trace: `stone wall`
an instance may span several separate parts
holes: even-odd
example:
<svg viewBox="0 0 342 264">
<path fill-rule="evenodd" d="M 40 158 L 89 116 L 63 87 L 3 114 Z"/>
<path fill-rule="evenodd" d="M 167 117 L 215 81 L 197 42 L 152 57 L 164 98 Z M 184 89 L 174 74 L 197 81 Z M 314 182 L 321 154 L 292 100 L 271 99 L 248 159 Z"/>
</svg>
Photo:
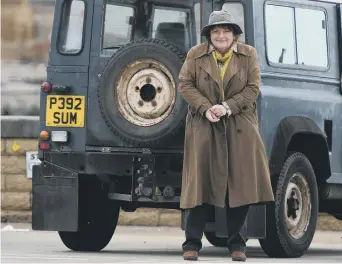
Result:
<svg viewBox="0 0 342 264">
<path fill-rule="evenodd" d="M 39 135 L 39 122 L 38 117 L 1 116 L 1 121 L 1 216 L 1 222 L 31 222 L 31 198 L 32 184 L 31 180 L 26 177 L 26 161 L 25 156 L 27 151 L 37 151 L 37 135 Z M 180 226 L 181 221 L 180 212 L 177 210 L 140 208 L 135 212 L 121 212 L 119 220 L 119 225 L 135 225 L 158 226 Z M 324 214 L 320 216 L 318 223 L 318 228 L 328 230 L 342 230 L 342 222 L 330 216 Z"/>
</svg>

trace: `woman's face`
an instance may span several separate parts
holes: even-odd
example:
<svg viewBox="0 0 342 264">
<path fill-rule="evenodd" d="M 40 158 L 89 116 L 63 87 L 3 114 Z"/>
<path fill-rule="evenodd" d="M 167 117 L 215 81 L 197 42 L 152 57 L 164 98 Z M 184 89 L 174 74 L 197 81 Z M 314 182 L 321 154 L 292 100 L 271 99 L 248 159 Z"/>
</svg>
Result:
<svg viewBox="0 0 342 264">
<path fill-rule="evenodd" d="M 215 47 L 217 49 L 220 51 L 224 51 L 228 50 L 231 46 L 234 40 L 234 35 L 232 29 L 228 27 L 224 26 L 219 26 L 212 28 L 210 32 L 210 38 L 212 43 Z"/>
</svg>

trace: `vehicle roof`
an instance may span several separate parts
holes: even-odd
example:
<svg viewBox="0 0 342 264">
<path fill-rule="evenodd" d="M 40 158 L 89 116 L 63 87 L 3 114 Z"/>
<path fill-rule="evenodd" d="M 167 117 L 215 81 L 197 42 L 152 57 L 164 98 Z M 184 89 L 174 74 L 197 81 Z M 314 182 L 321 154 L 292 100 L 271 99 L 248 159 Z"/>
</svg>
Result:
<svg viewBox="0 0 342 264">
<path fill-rule="evenodd" d="M 310 1 L 320 2 L 324 2 L 335 3 L 342 4 L 342 0 L 312 0 Z"/>
</svg>

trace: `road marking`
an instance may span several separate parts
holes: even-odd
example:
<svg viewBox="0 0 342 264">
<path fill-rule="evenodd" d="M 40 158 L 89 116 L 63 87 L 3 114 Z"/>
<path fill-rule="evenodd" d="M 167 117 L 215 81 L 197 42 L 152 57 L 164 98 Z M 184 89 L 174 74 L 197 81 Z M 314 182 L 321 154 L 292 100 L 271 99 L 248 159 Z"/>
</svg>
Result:
<svg viewBox="0 0 342 264">
<path fill-rule="evenodd" d="M 31 230 L 29 229 L 16 229 L 12 226 L 11 225 L 7 225 L 1 229 L 1 232 L 27 232 Z"/>
<path fill-rule="evenodd" d="M 55 257 L 51 256 L 37 255 L 24 255 L 20 256 L 8 255 L 2 255 L 1 258 L 4 259 L 38 259 L 55 260 L 75 260 L 86 261 L 90 259 L 81 258 L 69 257 Z"/>
</svg>

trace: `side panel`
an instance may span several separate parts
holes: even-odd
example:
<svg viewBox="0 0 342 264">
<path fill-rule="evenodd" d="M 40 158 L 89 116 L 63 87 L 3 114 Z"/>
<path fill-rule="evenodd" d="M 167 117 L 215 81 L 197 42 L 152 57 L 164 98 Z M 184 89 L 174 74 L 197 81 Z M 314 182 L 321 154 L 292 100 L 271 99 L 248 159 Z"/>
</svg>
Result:
<svg viewBox="0 0 342 264">
<path fill-rule="evenodd" d="M 324 3 L 309 1 L 290 0 L 285 2 L 281 1 L 255 1 L 254 5 L 255 21 L 255 29 L 254 36 L 256 41 L 255 46 L 258 51 L 262 75 L 261 95 L 260 93 L 258 108 L 260 120 L 260 132 L 264 142 L 267 154 L 270 158 L 275 138 L 277 129 L 281 121 L 285 118 L 295 116 L 305 117 L 311 119 L 323 133 L 328 134 L 330 129 L 332 141 L 330 152 L 331 169 L 332 173 L 340 173 L 341 169 L 342 150 L 341 149 L 341 121 L 342 99 L 340 92 L 340 75 L 338 55 L 339 45 L 338 47 L 336 4 Z M 277 22 L 267 21 L 267 15 L 265 12 L 265 3 L 277 5 L 303 8 L 305 10 L 315 10 L 322 11 L 319 15 L 325 14 L 325 22 L 322 24 L 327 33 L 327 51 L 328 67 L 325 69 L 296 64 L 290 65 L 279 63 L 273 64 L 268 59 L 268 45 L 273 42 L 278 43 L 274 39 L 275 34 L 273 30 L 272 37 L 267 43 L 267 27 L 272 26 Z M 314 16 L 316 20 L 316 26 L 320 29 L 317 22 L 318 18 Z M 272 15 L 276 16 L 277 12 L 273 11 Z M 332 123 L 332 130 L 328 127 Z M 306 50 L 311 50 L 308 46 Z M 278 22 L 285 25 L 286 23 Z"/>
<path fill-rule="evenodd" d="M 328 181 L 330 183 L 337 183 L 342 184 L 342 128 L 342 104 L 340 108 L 339 120 L 334 124 L 333 129 L 333 147 L 332 145 L 333 151 L 333 157 L 335 157 L 334 162 L 335 162 L 334 167 L 334 172 L 332 176 Z M 340 96 L 342 99 L 342 4 L 337 6 L 337 15 L 338 21 L 337 19 L 338 37 L 339 54 L 340 76 Z"/>
</svg>

